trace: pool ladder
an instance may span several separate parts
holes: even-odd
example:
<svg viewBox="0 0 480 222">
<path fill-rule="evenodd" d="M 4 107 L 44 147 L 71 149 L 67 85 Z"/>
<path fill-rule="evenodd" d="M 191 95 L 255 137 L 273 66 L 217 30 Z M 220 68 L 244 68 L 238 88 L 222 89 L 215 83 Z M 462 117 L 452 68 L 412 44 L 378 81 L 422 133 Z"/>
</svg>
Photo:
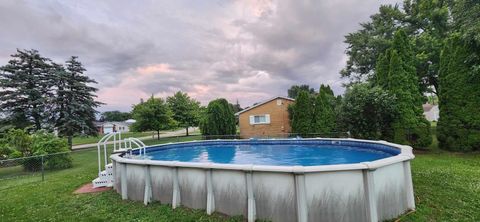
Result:
<svg viewBox="0 0 480 222">
<path fill-rule="evenodd" d="M 127 138 L 122 141 L 122 137 L 121 132 L 112 132 L 102 137 L 97 144 L 98 154 L 98 177 L 92 181 L 93 186 L 94 188 L 103 187 L 112 187 L 114 182 L 113 173 L 113 165 L 109 161 L 107 149 L 107 144 L 113 144 L 113 153 L 126 152 L 132 153 L 133 146 L 136 146 L 137 149 L 139 149 L 139 154 L 142 154 L 142 150 L 145 157 L 146 153 L 146 145 L 142 141 L 137 138 Z M 104 170 L 102 170 L 102 151 L 101 147 L 103 146 L 104 166 Z"/>
</svg>

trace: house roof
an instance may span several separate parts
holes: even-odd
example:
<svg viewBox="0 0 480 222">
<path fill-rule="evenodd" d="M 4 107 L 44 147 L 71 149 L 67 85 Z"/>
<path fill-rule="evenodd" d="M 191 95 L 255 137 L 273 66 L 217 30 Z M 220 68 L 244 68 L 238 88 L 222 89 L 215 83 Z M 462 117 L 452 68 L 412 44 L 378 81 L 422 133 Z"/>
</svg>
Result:
<svg viewBox="0 0 480 222">
<path fill-rule="evenodd" d="M 254 105 L 243 110 L 236 113 L 235 114 L 236 116 L 247 111 L 251 110 L 255 108 L 263 105 L 274 100 L 279 99 L 283 99 L 293 101 L 295 101 L 296 100 L 288 97 L 278 96 L 267 100 L 260 103 L 258 103 Z"/>
</svg>

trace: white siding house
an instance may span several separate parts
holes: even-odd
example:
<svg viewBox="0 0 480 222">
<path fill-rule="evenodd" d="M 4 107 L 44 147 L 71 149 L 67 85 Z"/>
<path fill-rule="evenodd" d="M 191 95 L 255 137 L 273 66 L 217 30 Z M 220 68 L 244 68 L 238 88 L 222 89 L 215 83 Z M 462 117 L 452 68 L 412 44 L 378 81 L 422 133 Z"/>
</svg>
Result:
<svg viewBox="0 0 480 222">
<path fill-rule="evenodd" d="M 130 125 L 137 121 L 131 119 L 123 122 L 98 122 L 96 123 L 98 131 L 101 134 L 106 134 L 114 132 L 129 132 L 130 130 Z"/>
<path fill-rule="evenodd" d="M 439 110 L 438 105 L 426 104 L 424 104 L 423 107 L 424 115 L 427 120 L 431 122 L 434 121 L 438 121 L 439 117 Z"/>
</svg>

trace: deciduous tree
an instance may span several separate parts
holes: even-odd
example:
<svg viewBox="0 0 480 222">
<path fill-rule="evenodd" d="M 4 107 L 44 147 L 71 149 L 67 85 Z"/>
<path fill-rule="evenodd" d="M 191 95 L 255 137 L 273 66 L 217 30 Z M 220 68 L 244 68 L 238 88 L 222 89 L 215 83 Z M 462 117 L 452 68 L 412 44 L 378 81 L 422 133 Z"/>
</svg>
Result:
<svg viewBox="0 0 480 222">
<path fill-rule="evenodd" d="M 105 111 L 107 112 L 103 112 L 100 119 L 102 120 L 100 121 L 125 121 L 132 118 L 132 116 L 130 112 L 112 111 Z"/>
<path fill-rule="evenodd" d="M 167 98 L 167 102 L 171 109 L 173 113 L 173 119 L 181 126 L 186 128 L 186 136 L 190 135 L 188 130 L 190 126 L 198 126 L 199 122 L 200 114 L 199 112 L 200 104 L 199 102 L 191 98 L 185 93 L 178 91 L 172 96 Z"/>
<path fill-rule="evenodd" d="M 310 87 L 310 86 L 305 84 L 303 85 L 294 85 L 289 88 L 291 89 L 288 89 L 288 97 L 291 98 L 296 99 L 300 92 L 302 91 L 306 91 L 310 94 L 315 94 L 315 89 Z"/>
<path fill-rule="evenodd" d="M 132 126 L 132 129 L 136 131 L 149 131 L 149 130 L 157 132 L 157 138 L 160 139 L 160 131 L 163 130 L 172 128 L 176 124 L 172 117 L 173 114 L 168 105 L 163 99 L 159 98 L 154 98 L 153 95 L 147 101 L 134 105 L 132 113 L 133 116 L 136 121 Z"/>
<path fill-rule="evenodd" d="M 209 102 L 200 126 L 203 135 L 232 135 L 236 134 L 236 130 L 235 117 L 232 109 L 227 100 L 221 98 Z"/>
</svg>

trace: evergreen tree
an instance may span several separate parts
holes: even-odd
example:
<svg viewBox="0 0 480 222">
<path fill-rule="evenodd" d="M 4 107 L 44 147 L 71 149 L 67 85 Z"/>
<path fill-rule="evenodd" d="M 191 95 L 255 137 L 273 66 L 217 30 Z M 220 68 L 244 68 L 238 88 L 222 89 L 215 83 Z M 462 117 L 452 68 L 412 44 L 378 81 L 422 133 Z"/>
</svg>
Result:
<svg viewBox="0 0 480 222">
<path fill-rule="evenodd" d="M 186 136 L 190 135 L 188 129 L 190 126 L 197 126 L 199 122 L 199 111 L 200 103 L 197 101 L 191 98 L 185 93 L 178 91 L 171 97 L 167 97 L 167 102 L 171 109 L 173 113 L 173 119 L 181 126 L 186 128 Z"/>
<path fill-rule="evenodd" d="M 50 109 L 49 100 L 52 96 L 51 88 L 52 86 L 52 81 L 49 62 L 50 60 L 40 55 L 37 50 L 21 50 L 17 49 L 17 53 L 11 56 L 14 58 L 10 60 L 7 65 L 0 68 L 0 109 L 8 114 L 13 125 L 20 127 L 32 124 L 35 130 L 39 130 L 47 124 L 47 120 L 50 113 Z"/>
<path fill-rule="evenodd" d="M 396 101 L 398 106 L 399 114 L 393 124 L 394 132 L 394 136 L 393 140 L 397 143 L 408 144 L 415 146 L 426 147 L 431 143 L 430 128 L 430 123 L 423 117 L 422 100 L 422 96 L 420 92 L 414 62 L 414 58 L 411 44 L 408 39 L 405 32 L 401 29 L 395 33 L 392 47 L 388 49 L 379 61 L 381 61 L 378 65 L 379 69 L 376 74 L 377 78 L 376 83 L 387 90 L 396 97 Z M 385 65 L 388 61 L 388 67 Z M 388 69 L 388 73 L 384 72 Z"/>
<path fill-rule="evenodd" d="M 97 83 L 84 74 L 86 70 L 76 57 L 72 56 L 66 63 L 66 67 L 57 64 L 53 64 L 55 71 L 56 95 L 53 100 L 55 108 L 54 107 L 55 118 L 55 126 L 60 136 L 66 136 L 68 140 L 68 145 L 72 147 L 72 137 L 76 134 L 80 132 L 87 135 L 96 135 L 97 131 L 94 124 L 96 111 L 95 110 L 101 103 L 95 101 L 97 89 L 89 85 Z"/>
<path fill-rule="evenodd" d="M 296 100 L 293 106 L 292 130 L 292 132 L 300 135 L 305 136 L 312 132 L 312 117 L 314 113 L 313 110 L 313 103 L 310 94 L 306 91 L 300 91 Z"/>
<path fill-rule="evenodd" d="M 235 117 L 232 109 L 226 99 L 220 98 L 222 99 L 217 99 L 210 102 L 207 107 L 204 117 L 200 126 L 203 135 L 232 135 L 236 134 L 236 130 Z"/>
<path fill-rule="evenodd" d="M 334 95 L 333 90 L 329 87 L 331 86 L 327 85 L 321 84 L 320 88 L 319 89 L 319 94 L 323 92 L 324 93 L 327 95 L 329 95 L 333 97 Z"/>
<path fill-rule="evenodd" d="M 442 53 L 440 71 L 440 82 L 439 99 L 440 117 L 437 128 L 439 144 L 441 148 L 458 151 L 465 151 L 480 150 L 480 84 L 479 71 L 475 72 L 475 63 L 472 64 L 471 58 L 472 48 L 456 34 L 447 43 Z"/>
<path fill-rule="evenodd" d="M 315 133 L 324 135 L 325 136 L 330 136 L 332 132 L 334 132 L 336 128 L 335 102 L 335 98 L 333 92 L 330 87 L 322 84 L 320 87 L 319 92 L 315 99 L 312 124 L 313 126 L 312 128 Z"/>
<path fill-rule="evenodd" d="M 380 54 L 378 59 L 377 60 L 375 71 L 375 78 L 371 80 L 373 84 L 382 87 L 388 88 L 388 80 L 389 66 L 390 58 L 389 56 L 390 50 L 388 50 L 384 53 Z"/>
<path fill-rule="evenodd" d="M 159 98 L 154 98 L 153 95 L 146 101 L 133 106 L 132 114 L 136 122 L 132 125 L 132 129 L 136 131 L 147 131 L 152 130 L 157 132 L 157 139 L 160 139 L 160 131 L 172 128 L 176 124 L 172 117 L 172 112 L 167 103 L 163 99 Z"/>
</svg>

